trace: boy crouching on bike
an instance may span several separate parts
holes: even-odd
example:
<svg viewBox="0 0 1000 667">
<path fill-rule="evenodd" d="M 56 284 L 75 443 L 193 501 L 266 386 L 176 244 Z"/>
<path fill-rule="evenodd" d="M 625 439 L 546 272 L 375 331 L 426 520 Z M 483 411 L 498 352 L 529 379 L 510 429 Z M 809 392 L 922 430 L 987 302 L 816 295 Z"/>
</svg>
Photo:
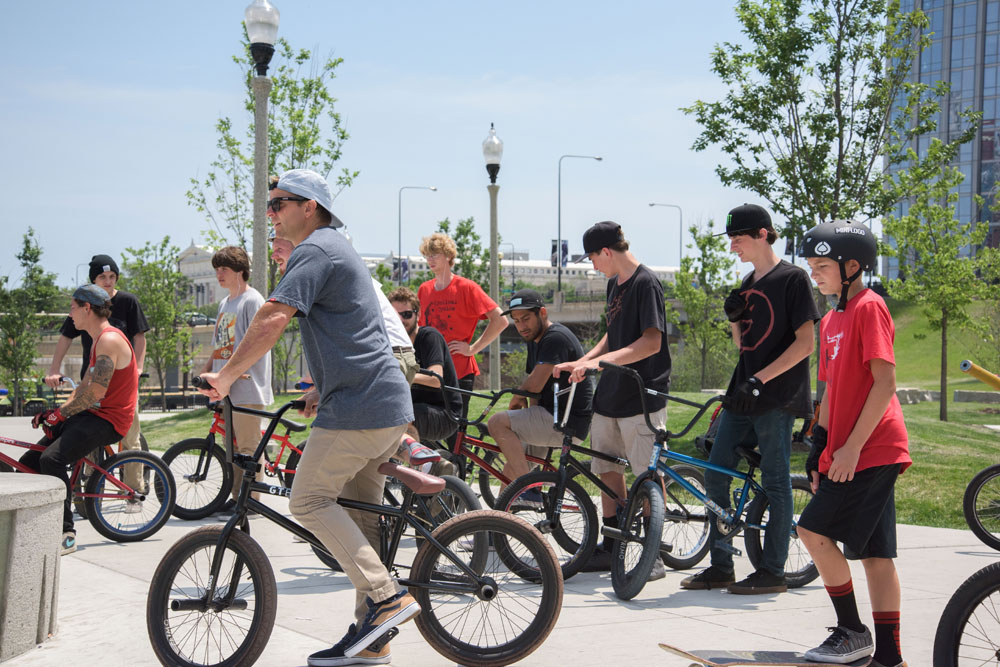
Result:
<svg viewBox="0 0 1000 667">
<path fill-rule="evenodd" d="M 836 221 L 817 226 L 805 234 L 803 257 L 807 257 L 813 279 L 823 294 L 840 294 L 837 308 L 824 316 L 821 323 L 819 379 L 827 383 L 806 469 L 815 495 L 800 517 L 797 531 L 819 570 L 836 612 L 837 624 L 827 641 L 804 654 L 809 660 L 847 664 L 873 653 L 871 667 L 905 667 L 899 647 L 900 587 L 893 560 L 896 556 L 894 487 L 897 476 L 911 464 L 907 433 L 895 391 L 894 324 L 883 300 L 857 280 L 864 271 L 873 270 L 877 252 L 875 238 L 866 226 L 854 222 Z M 860 620 L 847 559 L 860 559 L 865 568 L 875 628 L 874 636 Z M 835 544 L 844 543 L 843 553 Z"/>
</svg>

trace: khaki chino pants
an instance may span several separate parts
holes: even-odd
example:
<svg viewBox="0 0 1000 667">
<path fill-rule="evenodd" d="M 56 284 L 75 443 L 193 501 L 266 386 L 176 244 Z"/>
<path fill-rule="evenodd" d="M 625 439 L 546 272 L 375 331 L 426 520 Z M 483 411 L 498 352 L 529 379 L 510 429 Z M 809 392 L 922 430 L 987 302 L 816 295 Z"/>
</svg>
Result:
<svg viewBox="0 0 1000 667">
<path fill-rule="evenodd" d="M 377 547 L 379 543 L 378 515 L 347 510 L 336 502 L 341 497 L 381 505 L 386 477 L 376 470 L 395 453 L 406 424 L 387 428 L 358 430 L 331 430 L 313 426 L 301 460 L 297 468 L 289 508 L 293 516 L 322 542 L 341 565 L 357 591 L 355 614 L 359 622 L 365 617 L 366 597 L 377 603 L 386 600 L 397 592 L 397 585 L 381 562 Z"/>
</svg>

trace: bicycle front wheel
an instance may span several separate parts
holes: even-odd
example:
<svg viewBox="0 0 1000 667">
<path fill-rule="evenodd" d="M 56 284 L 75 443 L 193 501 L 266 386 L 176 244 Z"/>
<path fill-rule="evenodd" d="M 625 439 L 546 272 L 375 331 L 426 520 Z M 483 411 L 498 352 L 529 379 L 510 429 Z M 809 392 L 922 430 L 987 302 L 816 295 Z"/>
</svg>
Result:
<svg viewBox="0 0 1000 667">
<path fill-rule="evenodd" d="M 572 479 L 567 479 L 565 490 L 561 498 L 554 497 L 559 474 L 555 472 L 533 472 L 516 479 L 498 496 L 496 508 L 520 517 L 537 527 L 547 524 L 549 515 L 553 516 L 554 525 L 543 533 L 549 540 L 559 560 L 564 580 L 576 574 L 590 558 L 596 548 L 598 528 L 597 516 L 594 504 L 584 489 Z M 508 564 L 514 569 L 534 567 L 531 563 L 523 563 L 515 560 Z M 553 507 L 559 507 L 558 515 L 554 514 Z"/>
<path fill-rule="evenodd" d="M 616 541 L 611 560 L 611 576 L 616 596 L 624 600 L 632 599 L 642 590 L 660 553 L 664 519 L 664 500 L 659 482 L 651 477 L 640 478 L 634 483 L 628 498 L 624 516 L 619 518 L 619 527 L 624 538 Z"/>
<path fill-rule="evenodd" d="M 808 584 L 817 578 L 818 571 L 803 543 L 798 537 L 795 527 L 801 514 L 812 498 L 813 493 L 810 485 L 804 475 L 792 475 L 792 506 L 793 518 L 785 567 L 785 578 L 788 588 L 797 588 Z M 747 526 L 744 537 L 748 558 L 756 570 L 763 561 L 764 531 Z M 767 527 L 769 499 L 761 493 L 753 499 L 747 511 L 746 523 Z"/>
<path fill-rule="evenodd" d="M 189 438 L 170 446 L 163 456 L 163 460 L 170 468 L 176 481 L 178 494 L 173 514 L 181 519 L 190 520 L 205 518 L 220 509 L 230 496 L 233 482 L 233 473 L 232 466 L 226 462 L 224 450 L 208 438 Z"/>
<path fill-rule="evenodd" d="M 85 505 L 88 519 L 98 532 L 109 539 L 121 542 L 139 541 L 156 533 L 168 520 L 175 504 L 176 492 L 174 478 L 166 464 L 156 455 L 138 450 L 119 453 L 107 459 L 103 466 L 107 473 L 103 475 L 93 470 L 87 483 Z M 109 480 L 114 479 L 127 485 L 126 465 L 139 469 L 139 485 L 130 493 Z"/>
<path fill-rule="evenodd" d="M 986 468 L 975 475 L 966 488 L 963 499 L 963 510 L 966 521 L 973 533 L 985 544 L 993 549 L 1000 550 L 1000 465 L 994 465 Z"/>
<path fill-rule="evenodd" d="M 419 549 L 411 569 L 412 593 L 423 610 L 414 620 L 424 639 L 447 660 L 463 665 L 491 667 L 511 664 L 529 655 L 545 641 L 558 620 L 563 594 L 563 581 L 555 554 L 537 531 L 523 520 L 500 511 L 482 510 L 456 516 L 434 530 L 433 535 L 456 560 L 469 564 L 479 576 L 474 580 L 460 570 L 448 556 L 428 542 Z M 504 562 L 503 553 L 513 554 L 520 560 L 531 560 L 536 564 L 535 577 L 527 580 L 512 572 Z M 482 561 L 461 545 L 471 542 L 496 545 Z"/>
<path fill-rule="evenodd" d="M 688 569 L 694 567 L 703 559 L 710 549 L 709 535 L 710 521 L 710 512 L 697 498 L 670 477 L 665 477 L 665 509 L 662 542 L 671 545 L 671 550 L 661 549 L 661 556 L 665 564 L 674 569 Z M 697 468 L 689 465 L 677 465 L 670 468 L 701 492 L 705 493 L 703 473 Z"/>
<path fill-rule="evenodd" d="M 943 611 L 937 627 L 933 650 L 933 664 L 937 667 L 957 667 L 961 665 L 994 665 L 1000 652 L 1000 615 L 996 612 L 1000 605 L 1000 563 L 993 563 L 970 576 L 954 593 Z"/>
<path fill-rule="evenodd" d="M 206 599 L 216 545 L 223 530 L 223 526 L 206 526 L 193 531 L 181 539 L 164 555 L 152 577 L 146 609 L 147 630 L 154 653 L 163 665 L 234 667 L 253 664 L 265 648 L 275 622 L 277 591 L 273 571 L 265 553 L 251 537 L 239 530 L 232 531 L 226 544 L 213 601 Z"/>
</svg>

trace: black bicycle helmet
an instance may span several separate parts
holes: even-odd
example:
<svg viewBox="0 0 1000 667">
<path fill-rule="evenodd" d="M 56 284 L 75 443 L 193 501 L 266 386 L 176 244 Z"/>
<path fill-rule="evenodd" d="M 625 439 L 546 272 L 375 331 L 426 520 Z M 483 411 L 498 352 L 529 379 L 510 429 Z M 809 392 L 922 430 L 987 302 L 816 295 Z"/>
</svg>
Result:
<svg viewBox="0 0 1000 667">
<path fill-rule="evenodd" d="M 847 293 L 851 284 L 865 271 L 874 271 L 877 254 L 877 242 L 871 230 L 865 225 L 857 222 L 844 220 L 837 220 L 818 225 L 805 233 L 800 256 L 805 257 L 827 258 L 839 262 L 842 284 L 841 297 L 836 309 L 842 313 L 847 303 Z M 860 267 L 852 276 L 847 275 L 845 263 L 853 259 L 860 263 Z"/>
</svg>

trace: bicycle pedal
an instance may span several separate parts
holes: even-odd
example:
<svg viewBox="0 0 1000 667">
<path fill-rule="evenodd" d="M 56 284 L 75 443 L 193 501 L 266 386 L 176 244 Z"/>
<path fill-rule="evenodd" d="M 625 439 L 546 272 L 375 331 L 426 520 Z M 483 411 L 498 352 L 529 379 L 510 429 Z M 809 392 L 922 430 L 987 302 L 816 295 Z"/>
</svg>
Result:
<svg viewBox="0 0 1000 667">
<path fill-rule="evenodd" d="M 602 536 L 620 540 L 624 539 L 624 535 L 620 529 L 607 526 L 602 526 L 601 530 L 600 532 Z"/>
<path fill-rule="evenodd" d="M 719 549 L 738 557 L 742 557 L 743 553 L 741 550 L 735 547 L 727 541 L 723 540 L 717 540 L 715 546 Z"/>
<path fill-rule="evenodd" d="M 369 651 L 376 653 L 380 652 L 384 646 L 390 642 L 393 638 L 399 634 L 399 630 L 397 627 L 393 627 L 384 635 L 370 644 L 365 648 Z"/>
</svg>

